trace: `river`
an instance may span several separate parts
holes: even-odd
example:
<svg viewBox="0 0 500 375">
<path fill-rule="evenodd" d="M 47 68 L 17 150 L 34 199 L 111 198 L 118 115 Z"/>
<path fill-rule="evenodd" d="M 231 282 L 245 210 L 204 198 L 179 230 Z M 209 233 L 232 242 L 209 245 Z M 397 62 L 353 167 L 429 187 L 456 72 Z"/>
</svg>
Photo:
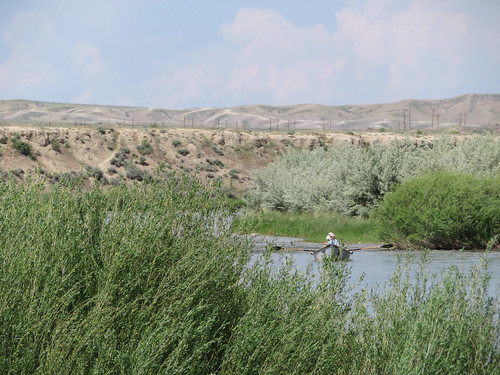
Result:
<svg viewBox="0 0 500 375">
<path fill-rule="evenodd" d="M 363 280 L 354 290 L 371 289 L 379 285 L 381 286 L 388 281 L 395 269 L 398 255 L 405 256 L 408 251 L 377 248 L 371 249 L 354 251 L 348 263 L 351 269 L 351 282 L 355 283 L 364 275 Z M 429 259 L 428 268 L 430 273 L 438 276 L 452 264 L 467 273 L 472 267 L 480 264 L 481 258 L 485 256 L 489 265 L 488 270 L 491 274 L 491 279 L 489 285 L 488 294 L 493 297 L 497 291 L 500 291 L 500 251 L 491 251 L 487 253 L 483 251 L 457 251 L 429 250 L 428 255 Z M 254 257 L 259 257 L 267 244 L 273 244 L 287 248 L 319 248 L 322 244 L 306 243 L 300 238 L 264 236 L 254 237 Z M 305 271 L 308 267 L 312 267 L 313 273 L 318 274 L 321 262 L 316 261 L 309 251 L 284 250 L 275 252 L 272 257 L 279 263 L 285 259 L 291 257 L 295 266 L 299 270 Z M 417 270 L 421 252 L 416 250 L 410 276 L 414 281 Z M 377 245 L 350 244 L 348 248 L 374 247 Z"/>
</svg>

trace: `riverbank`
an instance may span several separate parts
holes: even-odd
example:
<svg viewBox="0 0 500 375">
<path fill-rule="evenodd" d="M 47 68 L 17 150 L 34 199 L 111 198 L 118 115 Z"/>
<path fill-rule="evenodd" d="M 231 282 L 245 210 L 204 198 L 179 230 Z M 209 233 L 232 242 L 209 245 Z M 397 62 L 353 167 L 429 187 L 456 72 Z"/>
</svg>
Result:
<svg viewBox="0 0 500 375">
<path fill-rule="evenodd" d="M 309 212 L 299 213 L 268 211 L 249 211 L 237 217 L 235 227 L 239 227 L 241 232 L 246 233 L 258 233 L 262 235 L 285 237 L 296 237 L 305 239 L 307 241 L 321 243 L 325 241 L 326 234 L 330 232 L 334 232 L 338 240 L 344 243 L 359 244 L 369 244 L 378 243 L 379 241 L 374 223 L 371 219 L 367 218 L 347 216 L 332 212 L 319 213 L 317 212 Z"/>
</svg>

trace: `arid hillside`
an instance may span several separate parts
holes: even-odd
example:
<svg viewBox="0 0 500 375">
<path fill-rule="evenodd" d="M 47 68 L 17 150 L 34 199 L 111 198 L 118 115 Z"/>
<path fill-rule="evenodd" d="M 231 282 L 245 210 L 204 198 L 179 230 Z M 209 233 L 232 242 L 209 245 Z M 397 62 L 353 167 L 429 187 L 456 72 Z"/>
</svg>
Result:
<svg viewBox="0 0 500 375">
<path fill-rule="evenodd" d="M 408 135 L 385 132 L 260 132 L 236 130 L 218 130 L 151 127 L 130 128 L 106 126 L 54 127 L 4 126 L 0 128 L 0 169 L 4 175 L 10 171 L 22 180 L 31 172 L 38 170 L 46 175 L 52 181 L 81 174 L 87 176 L 90 182 L 96 177 L 107 184 L 113 184 L 124 178 L 128 181 L 140 180 L 163 164 L 170 170 L 181 170 L 208 180 L 221 179 L 228 185 L 232 183 L 236 191 L 242 193 L 248 188 L 252 170 L 264 166 L 291 147 L 313 150 L 318 147 L 333 147 L 340 142 L 350 142 L 356 145 L 362 145 L 378 143 L 388 143 L 395 137 L 403 138 Z M 414 141 L 421 145 L 432 142 L 434 136 L 430 135 L 413 136 Z"/>
<path fill-rule="evenodd" d="M 500 94 L 469 94 L 454 98 L 439 100 L 406 100 L 398 102 L 381 104 L 332 106 L 315 104 L 305 104 L 285 106 L 249 105 L 227 108 L 208 108 L 174 109 L 51 103 L 25 100 L 0 100 L 0 125 L 4 125 L 77 126 L 94 124 L 101 125 L 106 124 L 122 126 L 149 126 L 153 124 L 163 127 L 250 130 L 258 131 L 337 130 L 357 131 L 383 128 L 392 131 L 428 130 L 435 131 L 452 127 L 487 128 L 497 131 L 500 127 Z"/>
</svg>

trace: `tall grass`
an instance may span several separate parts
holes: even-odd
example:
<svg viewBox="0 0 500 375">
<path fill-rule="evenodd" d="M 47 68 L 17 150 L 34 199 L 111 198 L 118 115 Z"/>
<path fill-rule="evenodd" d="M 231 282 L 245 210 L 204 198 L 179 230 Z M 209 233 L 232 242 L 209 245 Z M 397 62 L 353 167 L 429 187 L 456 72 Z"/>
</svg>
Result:
<svg viewBox="0 0 500 375">
<path fill-rule="evenodd" d="M 247 233 L 256 233 L 267 235 L 299 237 L 310 241 L 321 242 L 325 240 L 325 233 L 334 232 L 338 238 L 347 243 L 371 243 L 379 241 L 375 223 L 372 219 L 366 218 L 343 215 L 333 212 L 326 212 L 322 213 L 312 212 L 295 213 L 291 212 L 263 211 L 247 211 L 244 215 L 238 216 L 236 222 L 239 227 Z"/>
<path fill-rule="evenodd" d="M 128 188 L 121 186 L 105 191 L 98 186 L 89 191 L 57 184 L 48 192 L 44 183 L 30 182 L 21 186 L 11 182 L 0 184 L 0 373 L 11 374 L 388 374 L 499 374 L 500 356 L 499 303 L 487 293 L 487 263 L 482 264 L 468 272 L 452 267 L 439 281 L 429 277 L 424 258 L 415 284 L 410 283 L 408 264 L 402 261 L 385 287 L 353 294 L 349 264 L 323 260 L 319 280 L 308 273 L 299 273 L 290 262 L 278 268 L 267 254 L 249 265 L 249 244 L 230 231 L 229 219 L 235 214 L 228 209 L 218 189 L 200 185 L 197 181 L 171 177 Z"/>
</svg>

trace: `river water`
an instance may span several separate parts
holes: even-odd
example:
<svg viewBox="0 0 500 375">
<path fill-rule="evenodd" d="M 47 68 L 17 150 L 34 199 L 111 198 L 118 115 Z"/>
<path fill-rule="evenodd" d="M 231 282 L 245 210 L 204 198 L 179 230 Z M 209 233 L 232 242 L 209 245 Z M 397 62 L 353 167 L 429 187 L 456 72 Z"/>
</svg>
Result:
<svg viewBox="0 0 500 375">
<path fill-rule="evenodd" d="M 364 275 L 363 280 L 354 290 L 370 289 L 388 282 L 395 269 L 399 254 L 403 259 L 408 251 L 378 248 L 354 251 L 348 263 L 351 270 L 350 282 L 355 283 Z M 493 297 L 500 289 L 500 251 L 491 251 L 487 253 L 483 251 L 455 251 L 431 250 L 427 254 L 429 258 L 428 268 L 429 272 L 437 277 L 451 265 L 457 266 L 459 270 L 468 273 L 472 266 L 479 265 L 483 256 L 488 260 L 488 270 L 491 274 L 488 293 Z M 312 249 L 321 247 L 321 244 L 305 243 L 301 238 L 263 236 L 254 237 L 254 257 L 262 256 L 262 252 L 267 244 L 279 245 L 284 248 L 308 248 Z M 278 264 L 286 259 L 292 259 L 295 267 L 299 270 L 305 271 L 308 267 L 312 267 L 313 273 L 318 274 L 321 266 L 321 262 L 316 261 L 309 251 L 284 250 L 274 252 L 272 257 Z M 410 276 L 415 280 L 421 253 L 415 250 L 413 264 Z M 348 248 L 374 247 L 378 245 L 348 245 Z"/>
</svg>

